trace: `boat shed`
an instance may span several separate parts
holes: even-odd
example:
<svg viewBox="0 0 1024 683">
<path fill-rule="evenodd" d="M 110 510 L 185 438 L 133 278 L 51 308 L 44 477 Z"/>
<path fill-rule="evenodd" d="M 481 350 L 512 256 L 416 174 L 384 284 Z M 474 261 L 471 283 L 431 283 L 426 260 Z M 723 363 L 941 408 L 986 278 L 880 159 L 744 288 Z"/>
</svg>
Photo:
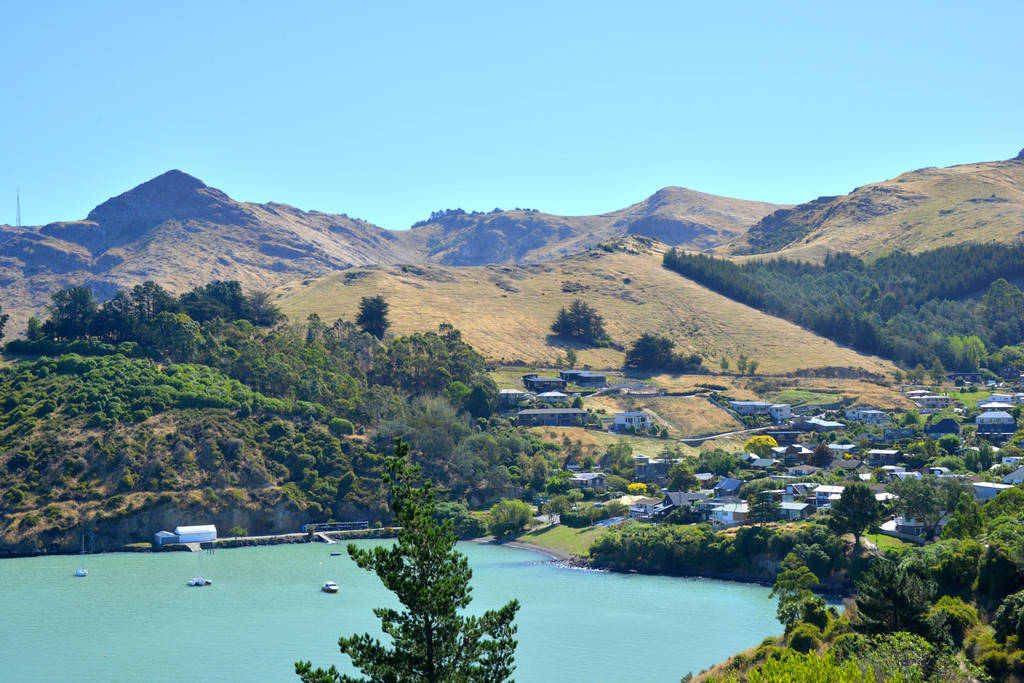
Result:
<svg viewBox="0 0 1024 683">
<path fill-rule="evenodd" d="M 156 545 L 175 544 L 179 542 L 179 537 L 171 532 L 165 531 L 162 530 L 156 533 L 154 538 L 154 542 Z"/>
<path fill-rule="evenodd" d="M 179 538 L 179 543 L 199 543 L 217 540 L 217 531 L 215 525 L 198 525 L 196 526 L 180 526 L 175 529 L 175 533 Z"/>
</svg>

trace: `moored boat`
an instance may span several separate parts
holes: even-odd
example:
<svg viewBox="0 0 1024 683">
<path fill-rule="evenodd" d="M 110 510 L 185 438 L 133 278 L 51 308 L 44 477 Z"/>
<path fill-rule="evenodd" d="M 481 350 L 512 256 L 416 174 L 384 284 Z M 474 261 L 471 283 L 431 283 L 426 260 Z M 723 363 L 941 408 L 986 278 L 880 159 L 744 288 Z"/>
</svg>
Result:
<svg viewBox="0 0 1024 683">
<path fill-rule="evenodd" d="M 322 592 L 332 593 L 336 593 L 339 589 L 337 585 L 332 581 L 325 581 L 321 588 Z"/>
</svg>

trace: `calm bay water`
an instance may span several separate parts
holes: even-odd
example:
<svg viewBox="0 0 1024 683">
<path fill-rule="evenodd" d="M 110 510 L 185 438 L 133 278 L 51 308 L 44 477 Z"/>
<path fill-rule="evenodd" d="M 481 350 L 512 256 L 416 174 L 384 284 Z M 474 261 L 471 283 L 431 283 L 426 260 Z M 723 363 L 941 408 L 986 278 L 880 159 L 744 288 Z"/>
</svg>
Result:
<svg viewBox="0 0 1024 683">
<path fill-rule="evenodd" d="M 199 555 L 187 553 L 87 555 L 88 578 L 71 576 L 81 558 L 62 556 L 0 560 L 0 680 L 7 682 L 38 681 L 297 681 L 292 665 L 299 659 L 351 671 L 337 647 L 338 636 L 364 632 L 381 633 L 371 608 L 396 602 L 372 573 L 361 570 L 346 556 L 329 556 L 344 547 L 307 544 L 216 551 L 202 556 L 202 573 L 215 582 L 204 588 L 187 587 L 186 581 L 197 574 Z M 775 604 L 764 587 L 708 580 L 616 574 L 568 569 L 546 561 L 546 556 L 519 549 L 463 543 L 459 547 L 474 568 L 472 612 L 496 608 L 514 597 L 520 599 L 516 680 L 520 682 L 676 682 L 689 671 L 696 672 L 782 631 L 774 616 Z M 325 579 L 339 583 L 340 591 L 332 596 L 318 590 Z"/>
</svg>

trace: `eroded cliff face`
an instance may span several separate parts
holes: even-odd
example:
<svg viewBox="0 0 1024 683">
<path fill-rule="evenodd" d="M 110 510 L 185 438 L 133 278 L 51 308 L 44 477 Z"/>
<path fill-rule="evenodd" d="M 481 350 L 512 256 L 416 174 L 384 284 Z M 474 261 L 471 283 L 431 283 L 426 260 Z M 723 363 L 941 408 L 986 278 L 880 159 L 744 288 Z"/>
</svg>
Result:
<svg viewBox="0 0 1024 683">
<path fill-rule="evenodd" d="M 216 494 L 207 493 L 177 494 L 136 494 L 117 510 L 85 509 L 65 506 L 65 512 L 60 524 L 43 528 L 25 521 L 24 515 L 10 515 L 0 521 L 0 557 L 80 552 L 83 535 L 87 552 L 113 552 L 122 550 L 130 544 L 151 543 L 156 532 L 163 530 L 172 531 L 179 526 L 214 524 L 220 537 L 228 537 L 231 529 L 239 526 L 252 536 L 261 536 L 300 533 L 304 524 L 324 521 L 322 513 L 314 517 L 309 511 L 300 509 L 277 490 L 249 490 L 234 489 Z M 366 520 L 372 522 L 385 521 L 386 507 L 370 510 L 345 507 L 337 518 Z"/>
</svg>

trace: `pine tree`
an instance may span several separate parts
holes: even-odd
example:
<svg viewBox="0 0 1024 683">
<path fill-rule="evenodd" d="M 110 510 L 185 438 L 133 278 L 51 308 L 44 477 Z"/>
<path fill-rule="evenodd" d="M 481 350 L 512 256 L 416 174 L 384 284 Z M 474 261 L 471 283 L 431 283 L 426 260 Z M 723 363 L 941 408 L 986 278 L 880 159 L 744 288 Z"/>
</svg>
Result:
<svg viewBox="0 0 1024 683">
<path fill-rule="evenodd" d="M 936 587 L 934 583 L 917 577 L 890 560 L 880 559 L 875 562 L 858 583 L 858 594 L 856 601 L 861 620 L 857 627 L 860 631 L 871 634 L 904 631 L 919 634 L 928 633 L 927 615 Z"/>
<path fill-rule="evenodd" d="M 357 326 L 364 332 L 368 333 L 377 338 L 383 338 L 384 334 L 390 325 L 388 318 L 389 305 L 383 296 L 379 295 L 372 297 L 362 297 L 360 303 L 356 321 Z"/>
<path fill-rule="evenodd" d="M 381 619 L 382 629 L 391 639 L 391 648 L 367 634 L 339 638 L 340 649 L 366 677 L 342 675 L 335 667 L 313 670 L 309 662 L 296 662 L 296 672 L 304 683 L 450 683 L 497 683 L 507 680 L 514 670 L 515 628 L 512 622 L 519 607 L 517 599 L 477 617 L 459 614 L 471 603 L 469 580 L 473 574 L 465 557 L 454 549 L 457 539 L 451 519 L 439 524 L 432 516 L 435 507 L 431 482 L 421 483 L 420 467 L 406 465 L 409 445 L 396 438 L 395 456 L 388 459 L 385 481 L 390 485 L 395 522 L 400 528 L 396 545 L 363 550 L 350 543 L 347 551 L 359 567 L 375 572 L 406 609 L 376 608 L 373 612 Z"/>
</svg>

